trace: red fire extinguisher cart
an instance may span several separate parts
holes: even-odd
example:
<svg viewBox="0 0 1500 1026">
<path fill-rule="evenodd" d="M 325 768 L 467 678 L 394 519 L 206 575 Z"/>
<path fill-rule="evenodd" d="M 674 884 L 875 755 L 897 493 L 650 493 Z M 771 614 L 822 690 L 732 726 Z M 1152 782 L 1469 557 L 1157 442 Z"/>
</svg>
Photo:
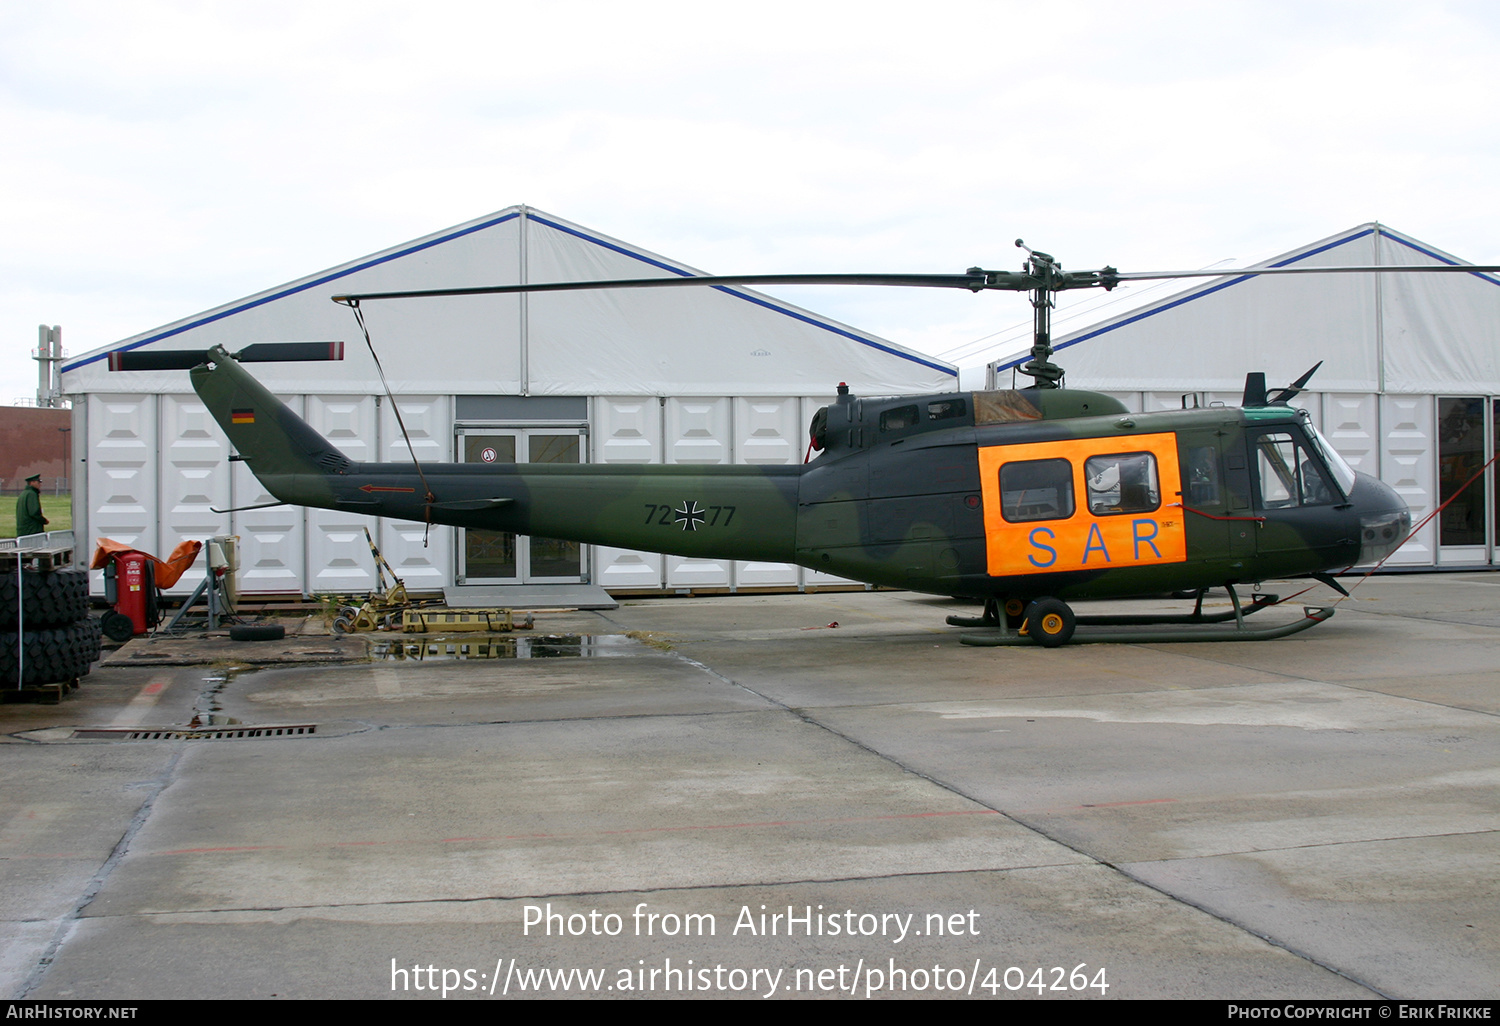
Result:
<svg viewBox="0 0 1500 1026">
<path fill-rule="evenodd" d="M 90 569 L 103 569 L 105 573 L 105 599 L 114 609 L 102 618 L 101 627 L 104 634 L 116 641 L 124 641 L 133 636 L 145 634 L 160 622 L 159 587 L 170 587 L 195 560 L 202 546 L 202 542 L 192 541 L 179 544 L 169 559 L 163 560 L 101 536 Z"/>
</svg>

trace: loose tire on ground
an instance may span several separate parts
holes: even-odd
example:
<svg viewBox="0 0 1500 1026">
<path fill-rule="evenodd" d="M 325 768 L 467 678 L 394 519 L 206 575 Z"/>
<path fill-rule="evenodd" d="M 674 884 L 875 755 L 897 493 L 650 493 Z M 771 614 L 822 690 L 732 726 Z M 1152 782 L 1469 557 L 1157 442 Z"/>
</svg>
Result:
<svg viewBox="0 0 1500 1026">
<path fill-rule="evenodd" d="M 231 640 L 248 642 L 282 640 L 285 636 L 285 627 L 281 624 L 276 624 L 254 623 L 256 624 L 239 624 L 230 626 L 230 634 Z"/>
</svg>

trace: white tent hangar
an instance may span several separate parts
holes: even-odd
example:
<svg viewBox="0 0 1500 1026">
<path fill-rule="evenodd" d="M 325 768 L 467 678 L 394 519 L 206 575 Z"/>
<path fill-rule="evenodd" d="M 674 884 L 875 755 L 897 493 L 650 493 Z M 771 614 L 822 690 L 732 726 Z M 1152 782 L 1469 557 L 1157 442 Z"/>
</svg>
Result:
<svg viewBox="0 0 1500 1026">
<path fill-rule="evenodd" d="M 433 590 L 455 584 L 595 583 L 611 589 L 796 588 L 835 580 L 794 566 L 663 556 L 439 527 L 423 545 L 424 525 L 293 507 L 214 513 L 273 501 L 241 463 L 231 463 L 227 440 L 192 391 L 184 372 L 110 373 L 105 356 L 112 348 L 199 349 L 221 344 L 231 351 L 263 341 L 345 340 L 346 359 L 334 364 L 257 364 L 255 375 L 354 460 L 409 461 L 410 456 L 351 311 L 329 300 L 336 293 L 698 274 L 703 272 L 533 209 L 519 206 L 339 266 L 95 350 L 63 366 L 63 390 L 72 397 L 79 458 L 73 501 L 79 538 L 105 536 L 162 554 L 184 539 L 239 535 L 241 593 L 350 593 L 374 587 L 374 566 L 361 528 L 366 526 L 411 590 Z M 418 456 L 424 461 L 470 460 L 637 463 L 793 463 L 803 459 L 809 418 L 843 380 L 863 395 L 955 389 L 957 368 L 746 288 L 702 288 L 371 301 L 362 309 Z"/>
<path fill-rule="evenodd" d="M 1456 492 L 1495 455 L 1500 402 L 1500 279 L 1477 272 L 1470 274 L 1340 274 L 1297 276 L 1226 276 L 1060 337 L 1054 343 L 1071 386 L 1111 392 L 1136 411 L 1178 408 L 1185 402 L 1240 404 L 1246 372 L 1264 371 L 1271 386 L 1288 384 L 1321 359 L 1323 364 L 1294 405 L 1307 409 L 1317 427 L 1357 470 L 1378 475 L 1403 494 L 1417 522 Z M 1392 564 L 1459 566 L 1492 565 L 1496 562 L 1496 483 L 1491 469 L 1396 553 Z M 1260 266 L 1313 266 L 1466 263 L 1385 226 L 1369 223 L 1282 255 Z M 989 380 L 1007 385 L 1021 357 L 992 363 Z"/>
</svg>

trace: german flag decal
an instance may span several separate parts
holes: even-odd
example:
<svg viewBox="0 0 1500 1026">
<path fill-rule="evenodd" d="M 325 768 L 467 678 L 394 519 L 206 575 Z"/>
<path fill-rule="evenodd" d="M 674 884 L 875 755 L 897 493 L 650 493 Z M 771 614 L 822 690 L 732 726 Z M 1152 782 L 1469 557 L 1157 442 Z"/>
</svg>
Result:
<svg viewBox="0 0 1500 1026">
<path fill-rule="evenodd" d="M 236 425 L 243 424 L 255 424 L 255 414 L 252 408 L 232 409 L 231 422 Z"/>
</svg>

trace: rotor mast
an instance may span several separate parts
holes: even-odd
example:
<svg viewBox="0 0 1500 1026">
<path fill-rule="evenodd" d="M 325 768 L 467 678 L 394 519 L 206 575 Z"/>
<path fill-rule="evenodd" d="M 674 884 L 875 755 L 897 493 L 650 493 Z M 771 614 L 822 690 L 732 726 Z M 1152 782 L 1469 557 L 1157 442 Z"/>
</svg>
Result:
<svg viewBox="0 0 1500 1026">
<path fill-rule="evenodd" d="M 1030 301 L 1034 311 L 1034 339 L 1031 362 L 1020 368 L 1021 373 L 1033 378 L 1035 388 L 1058 389 L 1065 372 L 1061 367 L 1051 362 L 1051 315 L 1055 306 L 1054 293 L 1058 290 L 1062 276 L 1061 268 L 1051 255 L 1028 248 L 1020 238 L 1014 244 L 1029 254 L 1022 271 L 1036 283 L 1030 290 Z"/>
</svg>

